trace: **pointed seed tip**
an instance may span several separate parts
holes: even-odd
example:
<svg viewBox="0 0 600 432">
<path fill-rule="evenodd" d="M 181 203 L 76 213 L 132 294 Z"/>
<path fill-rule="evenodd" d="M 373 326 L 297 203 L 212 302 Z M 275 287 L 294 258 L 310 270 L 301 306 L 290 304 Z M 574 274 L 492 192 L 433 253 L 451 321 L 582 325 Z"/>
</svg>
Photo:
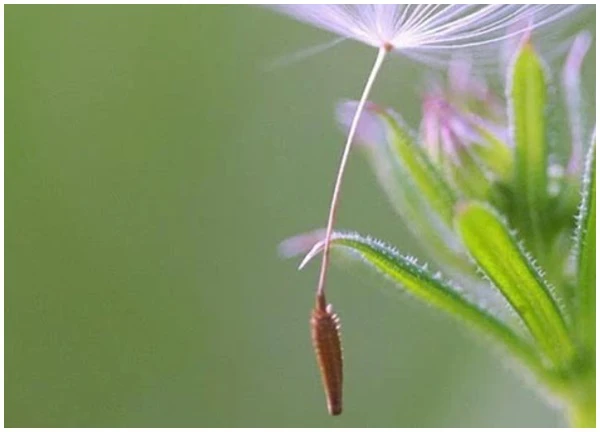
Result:
<svg viewBox="0 0 600 432">
<path fill-rule="evenodd" d="M 330 415 L 333 416 L 337 416 L 341 415 L 342 411 L 342 407 L 338 405 L 333 405 L 335 406 L 329 406 L 328 409 Z"/>
</svg>

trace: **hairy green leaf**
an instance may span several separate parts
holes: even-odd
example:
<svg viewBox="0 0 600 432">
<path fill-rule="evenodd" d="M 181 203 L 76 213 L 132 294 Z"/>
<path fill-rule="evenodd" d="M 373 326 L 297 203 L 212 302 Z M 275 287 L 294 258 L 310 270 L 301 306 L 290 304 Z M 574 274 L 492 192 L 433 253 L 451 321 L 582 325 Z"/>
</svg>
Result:
<svg viewBox="0 0 600 432">
<path fill-rule="evenodd" d="M 447 225 L 451 227 L 456 198 L 453 192 L 447 184 L 439 171 L 432 164 L 423 148 L 416 144 L 407 127 L 396 118 L 386 111 L 381 110 L 377 112 L 387 124 L 388 142 L 392 150 L 396 154 L 404 169 L 409 175 L 414 185 Z"/>
<path fill-rule="evenodd" d="M 414 162 L 425 155 L 416 155 L 411 151 L 407 153 L 411 160 L 402 160 L 394 145 L 390 145 L 390 140 L 397 136 L 396 129 L 389 124 L 396 124 L 399 116 L 394 112 L 371 103 L 363 115 L 359 124 L 357 138 L 361 148 L 366 154 L 378 180 L 393 207 L 402 218 L 404 223 L 430 256 L 442 267 L 456 276 L 465 274 L 469 277 L 476 278 L 473 266 L 469 261 L 460 241 L 454 232 L 452 226 L 447 224 L 433 208 L 429 199 L 425 196 L 416 180 L 412 176 Z M 348 101 L 338 105 L 337 116 L 341 126 L 348 129 L 356 108 L 356 102 Z M 449 198 L 448 209 L 454 198 Z M 411 140 L 407 145 L 414 146 Z"/>
<path fill-rule="evenodd" d="M 402 218 L 404 223 L 432 257 L 441 264 L 467 272 L 472 270 L 465 254 L 460 252 L 462 246 L 454 233 L 448 228 L 444 226 L 438 215 L 433 212 L 418 190 L 413 184 L 408 176 L 399 165 L 394 154 L 390 154 L 388 146 L 384 143 L 364 146 L 378 180 L 394 208 Z"/>
<path fill-rule="evenodd" d="M 473 151 L 482 162 L 500 179 L 504 181 L 508 180 L 512 167 L 512 155 L 509 146 L 482 122 L 474 124 L 475 131 L 478 131 L 482 138 L 482 142 L 473 146 Z"/>
<path fill-rule="evenodd" d="M 443 160 L 443 164 L 448 177 L 455 186 L 457 190 L 461 191 L 464 197 L 485 200 L 490 199 L 493 190 L 493 186 L 488 172 L 481 162 L 476 156 L 471 148 L 465 147 L 457 149 L 453 155 L 449 155 Z"/>
<path fill-rule="evenodd" d="M 543 216 L 547 208 L 548 192 L 548 181 L 547 174 L 548 150 L 545 132 L 545 115 L 547 94 L 545 74 L 540 60 L 531 44 L 525 43 L 516 57 L 512 71 L 509 89 L 509 98 L 510 102 L 509 115 L 515 148 L 514 186 L 516 202 L 515 208 L 516 224 L 524 236 L 527 244 L 538 259 L 542 260 L 545 250 L 543 236 Z"/>
<path fill-rule="evenodd" d="M 596 246 L 595 167 L 595 140 L 590 149 L 586 163 L 586 168 L 583 179 L 582 199 L 577 220 L 575 254 L 578 273 L 578 286 L 576 292 L 576 322 L 580 339 L 586 349 L 595 354 L 596 330 Z"/>
<path fill-rule="evenodd" d="M 457 288 L 442 280 L 441 276 L 432 274 L 423 266 L 418 265 L 414 258 L 403 256 L 393 248 L 377 240 L 362 237 L 355 234 L 345 234 L 335 233 L 331 243 L 334 248 L 358 257 L 413 295 L 426 303 L 444 311 L 500 342 L 511 352 L 537 374 L 545 374 L 540 360 L 534 348 L 511 328 L 495 316 L 487 309 L 466 298 Z M 323 243 L 319 242 L 305 258 L 300 267 L 303 267 L 322 250 Z"/>
<path fill-rule="evenodd" d="M 522 250 L 507 228 L 494 211 L 482 204 L 472 202 L 461 204 L 457 212 L 456 225 L 465 245 L 473 258 L 491 281 L 503 294 L 519 315 L 542 350 L 554 364 L 563 366 L 572 359 L 573 349 L 566 324 L 557 301 L 552 295 L 550 287 L 545 282 L 541 273 Z"/>
</svg>

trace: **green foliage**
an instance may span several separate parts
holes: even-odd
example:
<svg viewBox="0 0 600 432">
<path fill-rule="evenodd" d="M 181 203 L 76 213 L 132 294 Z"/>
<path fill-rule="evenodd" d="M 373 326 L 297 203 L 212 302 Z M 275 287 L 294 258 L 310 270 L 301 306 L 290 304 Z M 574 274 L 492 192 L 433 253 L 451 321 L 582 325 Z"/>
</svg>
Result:
<svg viewBox="0 0 600 432">
<path fill-rule="evenodd" d="M 582 194 L 582 199 L 577 219 L 576 240 L 575 248 L 576 264 L 578 268 L 578 289 L 576 293 L 576 314 L 578 326 L 578 333 L 582 347 L 595 357 L 596 341 L 596 318 L 595 314 L 596 296 L 596 212 L 595 200 L 596 196 L 595 187 L 595 140 L 589 151 L 583 183 Z"/>
<path fill-rule="evenodd" d="M 488 169 L 496 175 L 500 180 L 504 181 L 508 180 L 511 174 L 513 161 L 511 151 L 504 141 L 500 138 L 492 131 L 484 125 L 476 124 L 475 129 L 481 136 L 484 145 L 474 147 L 473 151 L 479 159 L 486 165 Z"/>
<path fill-rule="evenodd" d="M 555 299 L 551 296 L 551 290 L 540 270 L 536 268 L 495 212 L 483 205 L 475 203 L 467 203 L 459 206 L 456 218 L 456 225 L 469 252 L 488 278 L 502 293 L 525 324 L 543 353 L 558 367 L 569 364 L 573 357 L 573 348 L 564 319 Z"/>
<path fill-rule="evenodd" d="M 417 145 L 415 137 L 401 120 L 399 115 L 393 111 L 371 106 L 368 114 L 373 126 L 383 130 L 387 138 L 381 142 L 371 142 L 376 138 L 371 136 L 362 137 L 365 143 L 363 147 L 366 152 L 381 186 L 389 197 L 390 202 L 417 239 L 421 241 L 424 247 L 437 263 L 451 274 L 458 268 L 462 274 L 472 272 L 472 268 L 458 238 L 452 230 L 452 218 L 456 197 L 454 193 L 444 180 L 441 172 L 431 162 L 421 146 Z"/>
<path fill-rule="evenodd" d="M 429 271 L 427 266 L 419 265 L 415 258 L 401 255 L 398 251 L 382 242 L 374 239 L 354 234 L 346 234 L 336 233 L 331 244 L 337 249 L 353 257 L 358 257 L 373 268 L 380 272 L 400 287 L 422 301 L 443 311 L 504 345 L 510 351 L 532 369 L 540 373 L 544 373 L 539 356 L 530 343 L 526 340 L 512 327 L 497 317 L 493 310 L 489 309 L 483 302 L 478 302 L 476 298 L 469 298 L 469 294 L 451 283 L 444 280 L 441 274 Z M 322 249 L 322 242 L 316 245 L 302 263 L 301 268 Z"/>
<path fill-rule="evenodd" d="M 509 96 L 511 101 L 509 115 L 511 119 L 515 151 L 514 188 L 518 193 L 515 198 L 514 209 L 517 225 L 529 246 L 540 257 L 544 250 L 543 229 L 544 214 L 547 209 L 548 193 L 547 169 L 548 165 L 548 147 L 546 137 L 545 118 L 547 85 L 542 65 L 531 44 L 527 43 L 522 47 L 515 60 L 513 68 L 510 73 Z"/>
<path fill-rule="evenodd" d="M 387 112 L 383 111 L 380 113 L 387 124 L 388 136 L 387 141 L 401 163 L 405 172 L 409 175 L 416 187 L 427 201 L 431 207 L 442 219 L 445 223 L 450 224 L 452 223 L 453 208 L 456 198 L 440 174 L 427 158 L 426 154 L 421 147 L 417 145 L 409 132 Z"/>
<path fill-rule="evenodd" d="M 424 131 L 417 136 L 390 110 L 372 106 L 368 110 L 369 130 L 383 132 L 363 137 L 378 178 L 397 210 L 430 252 L 431 265 L 422 266 L 383 243 L 366 237 L 335 233 L 333 247 L 358 257 L 422 301 L 458 319 L 500 345 L 531 370 L 548 391 L 565 403 L 574 425 L 590 425 L 595 422 L 595 178 L 595 144 L 590 147 L 586 167 L 580 167 L 579 175 L 548 176 L 550 171 L 565 172 L 566 166 L 550 165 L 549 126 L 546 119 L 548 82 L 541 60 L 529 42 L 520 47 L 510 68 L 503 116 L 496 114 L 487 99 L 474 104 L 469 93 L 461 105 L 447 100 L 424 106 Z M 305 259 L 304 264 L 320 252 L 323 243 L 317 243 Z M 446 276 L 430 272 L 428 268 L 441 269 Z"/>
</svg>

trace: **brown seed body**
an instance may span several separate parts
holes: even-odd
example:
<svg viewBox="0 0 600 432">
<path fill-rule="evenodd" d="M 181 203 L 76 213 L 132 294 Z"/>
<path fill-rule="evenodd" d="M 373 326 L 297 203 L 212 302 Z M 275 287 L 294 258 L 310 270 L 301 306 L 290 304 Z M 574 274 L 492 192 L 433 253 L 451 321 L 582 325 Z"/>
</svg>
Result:
<svg viewBox="0 0 600 432">
<path fill-rule="evenodd" d="M 340 334 L 340 324 L 338 316 L 333 311 L 331 305 L 328 305 L 326 309 L 318 305 L 312 310 L 311 321 L 311 328 L 312 340 L 321 374 L 327 400 L 328 410 L 331 415 L 339 415 L 342 411 L 343 362 Z"/>
</svg>

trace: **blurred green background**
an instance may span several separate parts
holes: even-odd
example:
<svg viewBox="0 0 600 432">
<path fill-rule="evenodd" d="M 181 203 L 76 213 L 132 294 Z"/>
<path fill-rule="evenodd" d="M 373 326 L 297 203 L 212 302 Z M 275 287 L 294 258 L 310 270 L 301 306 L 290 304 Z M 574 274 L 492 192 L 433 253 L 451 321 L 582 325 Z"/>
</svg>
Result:
<svg viewBox="0 0 600 432">
<path fill-rule="evenodd" d="M 329 39 L 328 35 L 260 8 L 245 6 L 6 6 L 5 11 L 5 156 L 6 166 L 5 417 L 7 426 L 551 426 L 563 421 L 495 351 L 450 320 L 392 290 L 380 278 L 361 268 L 336 266 L 331 271 L 329 296 L 343 320 L 346 365 L 345 412 L 340 418 L 329 418 L 309 339 L 308 320 L 316 278 L 316 263 L 303 272 L 277 256 L 276 246 L 284 237 L 323 225 L 342 139 L 334 123 L 333 108 L 338 99 L 357 97 L 375 52 L 351 41 L 324 54 L 268 73 L 264 67 L 277 57 Z M 405 251 L 419 251 L 408 240 L 362 157 L 351 161 L 338 225 L 388 239 Z M 414 124 L 418 118 L 418 90 L 423 84 L 422 68 L 396 58 L 385 67 L 372 99 L 394 105 Z M 586 67 L 588 90 L 593 91 L 595 57 L 591 56 Z M 595 17 L 590 15 L 586 25 L 593 29 Z"/>
</svg>

